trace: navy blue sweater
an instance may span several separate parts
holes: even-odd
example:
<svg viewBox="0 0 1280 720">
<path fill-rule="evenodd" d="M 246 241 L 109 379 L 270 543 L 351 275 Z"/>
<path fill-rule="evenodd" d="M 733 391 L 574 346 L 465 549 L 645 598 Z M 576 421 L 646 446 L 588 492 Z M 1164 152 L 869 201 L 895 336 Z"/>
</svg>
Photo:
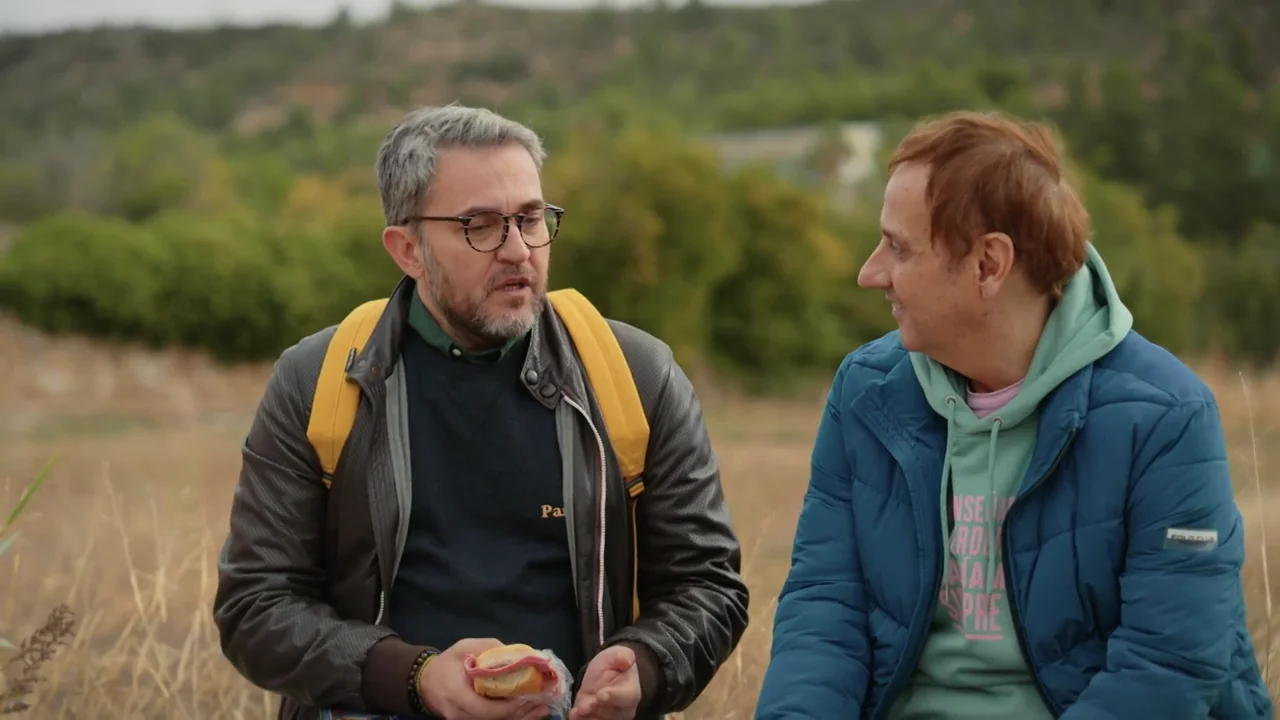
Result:
<svg viewBox="0 0 1280 720">
<path fill-rule="evenodd" d="M 407 542 L 391 595 L 391 625 L 408 643 L 446 648 L 462 638 L 487 637 L 553 651 L 575 675 L 584 662 L 563 507 L 562 470 L 553 412 L 534 400 L 519 378 L 528 338 L 484 356 L 468 356 L 454 348 L 418 302 L 410 318 L 416 332 L 406 332 L 402 349 L 407 386 L 412 482 L 412 504 Z"/>
</svg>

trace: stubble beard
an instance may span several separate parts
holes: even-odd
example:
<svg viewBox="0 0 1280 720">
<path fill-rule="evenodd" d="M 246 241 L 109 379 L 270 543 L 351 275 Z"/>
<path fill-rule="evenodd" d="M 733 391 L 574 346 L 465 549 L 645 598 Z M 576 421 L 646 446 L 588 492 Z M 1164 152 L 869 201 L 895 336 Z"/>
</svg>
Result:
<svg viewBox="0 0 1280 720">
<path fill-rule="evenodd" d="M 444 316 L 445 322 L 456 332 L 463 333 L 480 347 L 497 347 L 531 330 L 545 303 L 546 280 L 531 272 L 533 284 L 529 287 L 533 298 L 515 307 L 504 307 L 496 311 L 486 311 L 484 304 L 497 289 L 493 287 L 485 287 L 470 296 L 457 292 L 431 256 L 424 242 L 424 257 L 428 280 L 428 292 L 434 304 Z"/>
</svg>

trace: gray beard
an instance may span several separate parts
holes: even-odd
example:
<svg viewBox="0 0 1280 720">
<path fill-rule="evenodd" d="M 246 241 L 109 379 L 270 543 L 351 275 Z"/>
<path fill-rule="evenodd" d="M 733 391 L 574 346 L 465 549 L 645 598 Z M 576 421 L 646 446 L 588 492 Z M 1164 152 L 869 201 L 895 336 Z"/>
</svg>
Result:
<svg viewBox="0 0 1280 720">
<path fill-rule="evenodd" d="M 545 293 L 535 290 L 529 315 L 509 313 L 503 313 L 496 317 L 485 315 L 479 302 L 461 307 L 452 301 L 452 286 L 442 272 L 431 253 L 429 246 L 423 241 L 422 251 L 428 282 L 428 291 L 433 302 L 443 315 L 443 319 L 454 332 L 463 333 L 481 347 L 496 347 L 531 330 L 545 303 Z"/>
</svg>

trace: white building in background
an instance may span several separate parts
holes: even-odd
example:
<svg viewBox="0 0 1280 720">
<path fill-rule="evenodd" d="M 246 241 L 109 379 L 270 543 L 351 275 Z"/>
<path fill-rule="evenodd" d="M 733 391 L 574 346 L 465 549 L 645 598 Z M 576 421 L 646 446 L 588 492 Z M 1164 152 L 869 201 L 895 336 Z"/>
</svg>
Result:
<svg viewBox="0 0 1280 720">
<path fill-rule="evenodd" d="M 881 173 L 881 154 L 885 139 L 884 128 L 877 122 L 845 122 L 831 125 L 808 125 L 716 134 L 707 139 L 719 154 L 726 167 L 734 168 L 753 163 L 764 163 L 791 181 L 805 185 L 830 184 L 833 203 L 843 208 L 859 199 L 865 182 L 879 180 Z"/>
</svg>

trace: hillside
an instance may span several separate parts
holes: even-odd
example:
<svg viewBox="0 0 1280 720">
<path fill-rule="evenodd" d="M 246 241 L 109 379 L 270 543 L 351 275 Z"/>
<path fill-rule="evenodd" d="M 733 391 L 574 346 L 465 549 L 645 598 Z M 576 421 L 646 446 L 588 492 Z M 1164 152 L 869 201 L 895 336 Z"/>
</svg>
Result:
<svg viewBox="0 0 1280 720">
<path fill-rule="evenodd" d="M 551 109 L 575 102 L 604 87 L 620 88 L 685 106 L 702 105 L 701 123 L 748 126 L 797 118 L 745 117 L 731 105 L 707 108 L 705 101 L 730 97 L 776 81 L 819 83 L 849 74 L 890 73 L 920 74 L 923 70 L 989 63 L 983 82 L 996 94 L 1011 74 L 1027 73 L 1037 81 L 1043 105 L 1062 101 L 1059 85 L 1068 66 L 1095 65 L 1114 57 L 1130 62 L 1155 86 L 1192 54 L 1218 47 L 1239 76 L 1260 92 L 1280 67 L 1280 44 L 1263 40 L 1280 36 L 1280 21 L 1264 0 L 1125 2 L 1093 0 L 958 3 L 951 0 L 840 0 L 799 8 L 712 8 L 696 2 L 673 10 L 660 3 L 643 10 L 555 12 L 498 7 L 467 1 L 424 11 L 400 5 L 381 23 L 357 27 L 341 14 L 324 28 L 269 27 L 178 32 L 136 28 L 0 38 L 0 107 L 5 107 L 0 149 L 12 151 L 35 136 L 117 127 L 156 112 L 175 112 L 203 128 L 252 133 L 287 123 L 297 108 L 321 123 L 380 118 L 415 103 L 466 102 Z"/>
</svg>

